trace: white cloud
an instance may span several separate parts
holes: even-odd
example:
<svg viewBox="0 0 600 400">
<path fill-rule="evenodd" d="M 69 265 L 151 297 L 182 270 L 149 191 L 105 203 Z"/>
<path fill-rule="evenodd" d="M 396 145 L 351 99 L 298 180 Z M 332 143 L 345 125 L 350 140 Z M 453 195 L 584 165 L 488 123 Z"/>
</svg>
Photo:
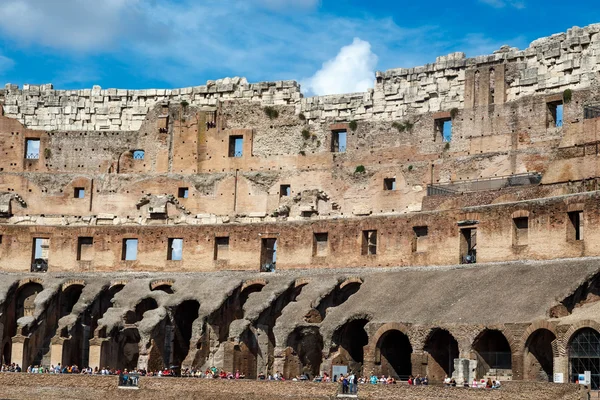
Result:
<svg viewBox="0 0 600 400">
<path fill-rule="evenodd" d="M 524 1 L 516 0 L 478 0 L 483 3 L 491 6 L 497 8 L 512 7 L 517 9 L 521 9 L 525 8 L 525 3 Z"/>
<path fill-rule="evenodd" d="M 338 94 L 356 92 L 362 92 L 372 87 L 375 77 L 375 68 L 379 58 L 372 52 L 370 43 L 357 38 L 355 38 L 352 44 L 342 47 L 336 57 L 324 63 L 321 69 L 305 82 L 307 91 L 315 95 Z"/>
</svg>

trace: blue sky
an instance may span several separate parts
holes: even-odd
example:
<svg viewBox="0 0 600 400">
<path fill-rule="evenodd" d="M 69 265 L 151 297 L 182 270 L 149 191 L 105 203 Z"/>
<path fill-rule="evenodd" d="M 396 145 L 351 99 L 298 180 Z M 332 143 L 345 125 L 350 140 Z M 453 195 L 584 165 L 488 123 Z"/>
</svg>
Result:
<svg viewBox="0 0 600 400">
<path fill-rule="evenodd" d="M 52 83 L 59 89 L 88 88 L 95 84 L 108 88 L 169 88 L 200 85 L 208 80 L 231 76 L 245 76 L 251 82 L 266 80 L 292 79 L 302 82 L 305 94 L 320 94 L 361 91 L 372 85 L 375 70 L 422 65 L 434 61 L 436 56 L 460 50 L 472 56 L 490 53 L 504 44 L 524 49 L 534 39 L 564 31 L 573 26 L 583 26 L 600 21 L 600 2 L 585 0 L 570 3 L 552 0 L 431 0 L 427 1 L 351 0 L 0 0 L 0 82 L 20 84 Z"/>
</svg>

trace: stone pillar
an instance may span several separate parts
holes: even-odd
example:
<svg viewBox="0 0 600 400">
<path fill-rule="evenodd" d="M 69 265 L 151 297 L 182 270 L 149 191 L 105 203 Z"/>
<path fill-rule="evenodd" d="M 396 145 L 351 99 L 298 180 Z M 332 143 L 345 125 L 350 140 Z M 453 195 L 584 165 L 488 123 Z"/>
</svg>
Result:
<svg viewBox="0 0 600 400">
<path fill-rule="evenodd" d="M 29 365 L 28 356 L 28 346 L 30 339 L 27 337 L 20 335 L 16 335 L 12 339 L 11 362 L 19 365 L 25 371 Z"/>
<path fill-rule="evenodd" d="M 64 348 L 65 343 L 64 342 L 69 339 L 57 338 L 59 339 L 53 339 L 51 344 L 50 353 L 50 364 L 54 366 L 58 365 L 60 363 L 63 367 L 66 363 L 63 358 Z"/>
<path fill-rule="evenodd" d="M 567 383 L 569 382 L 569 363 L 568 356 L 564 355 L 562 356 L 554 357 L 553 360 L 553 372 L 556 373 L 562 373 L 563 375 L 564 382 Z"/>
<path fill-rule="evenodd" d="M 412 374 L 414 376 L 418 375 L 425 376 L 427 373 L 427 368 L 428 354 L 422 350 L 416 350 L 411 354 Z"/>
<path fill-rule="evenodd" d="M 461 385 L 465 382 L 470 383 L 476 378 L 477 360 L 473 360 L 464 358 L 455 358 L 454 361 L 454 371 L 452 377 L 457 381 L 457 385 Z"/>
<path fill-rule="evenodd" d="M 470 109 L 474 108 L 474 94 L 475 74 L 475 70 L 466 70 L 465 73 L 464 99 L 464 109 Z"/>
<path fill-rule="evenodd" d="M 110 339 L 100 338 L 94 338 L 89 341 L 90 342 L 89 351 L 89 366 L 93 369 L 97 368 L 100 369 L 110 364 L 108 359 L 108 355 L 110 346 Z"/>
<path fill-rule="evenodd" d="M 263 373 L 267 376 L 270 371 L 268 371 L 268 360 L 271 353 L 271 345 L 269 341 L 268 331 L 269 329 L 267 325 L 258 325 L 255 333 L 257 341 L 258 350 L 257 361 L 257 374 Z"/>
</svg>

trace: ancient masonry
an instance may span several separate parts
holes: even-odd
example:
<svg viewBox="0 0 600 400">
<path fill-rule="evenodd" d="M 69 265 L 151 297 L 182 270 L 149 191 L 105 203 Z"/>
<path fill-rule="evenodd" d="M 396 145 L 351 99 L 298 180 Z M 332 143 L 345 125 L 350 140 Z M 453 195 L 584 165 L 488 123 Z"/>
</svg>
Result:
<svg viewBox="0 0 600 400">
<path fill-rule="evenodd" d="M 0 93 L 0 356 L 4 363 L 158 369 L 170 366 L 239 370 L 250 378 L 279 371 L 286 377 L 353 370 L 402 377 L 425 373 L 435 382 L 450 374 L 460 381 L 490 376 L 507 380 L 574 381 L 582 371 L 591 371 L 592 387 L 600 386 L 600 352 L 600 314 L 600 151 L 600 23 L 535 41 L 525 50 L 503 47 L 492 55 L 468 59 L 461 52 L 438 58 L 435 64 L 377 73 L 374 89 L 364 93 L 304 98 L 296 81 L 249 83 L 243 78 L 227 78 L 196 87 L 172 90 L 56 90 L 50 85 L 7 85 Z"/>
</svg>

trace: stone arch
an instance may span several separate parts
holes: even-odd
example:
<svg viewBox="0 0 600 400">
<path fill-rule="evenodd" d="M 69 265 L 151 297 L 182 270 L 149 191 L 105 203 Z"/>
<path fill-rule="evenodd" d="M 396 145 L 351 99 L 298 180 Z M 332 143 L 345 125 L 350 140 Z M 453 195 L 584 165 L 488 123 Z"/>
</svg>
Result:
<svg viewBox="0 0 600 400">
<path fill-rule="evenodd" d="M 523 361 L 524 367 L 523 376 L 524 380 L 550 382 L 553 380 L 554 344 L 556 341 L 556 334 L 551 330 L 544 328 L 539 328 L 532 332 L 526 339 L 523 354 Z"/>
<path fill-rule="evenodd" d="M 478 362 L 476 374 L 477 378 L 485 376 L 490 370 L 494 370 L 498 376 L 512 371 L 512 355 L 513 353 L 511 345 L 505 334 L 500 329 L 486 328 L 479 333 L 472 344 L 472 354 Z"/>
<path fill-rule="evenodd" d="M 369 340 L 368 334 L 365 329 L 365 327 L 369 321 L 366 317 L 359 317 L 348 320 L 334 331 L 332 338 L 332 342 L 337 349 L 337 353 L 333 358 L 332 365 L 347 365 L 349 371 L 353 371 L 358 374 L 362 374 L 362 371 L 365 360 L 364 349 L 368 344 Z"/>
<path fill-rule="evenodd" d="M 248 280 L 243 283 L 240 289 L 243 292 L 250 287 L 257 285 L 257 286 L 261 286 L 263 287 L 267 285 L 267 281 L 264 279 L 255 279 L 253 280 Z"/>
<path fill-rule="evenodd" d="M 568 330 L 563 334 L 559 341 L 558 346 L 558 356 L 568 356 L 568 346 L 571 341 L 573 337 L 577 332 L 583 328 L 590 328 L 600 332 L 600 323 L 592 320 L 583 320 L 577 322 L 570 326 Z"/>
<path fill-rule="evenodd" d="M 540 329 L 545 329 L 549 331 L 553 334 L 558 338 L 558 333 L 557 333 L 555 325 L 549 322 L 544 320 L 540 320 L 532 323 L 528 327 L 522 334 L 520 339 L 514 347 L 516 352 L 522 353 L 526 348 L 526 342 L 534 332 Z M 554 356 L 558 356 L 558 354 L 554 354 Z"/>
<path fill-rule="evenodd" d="M 85 286 L 85 281 L 69 281 L 64 283 L 62 287 L 62 291 L 60 295 L 59 319 L 65 316 L 70 314 L 73 308 L 79 299 L 83 290 Z"/>
<path fill-rule="evenodd" d="M 567 346 L 569 382 L 574 383 L 578 380 L 578 376 L 586 371 L 591 371 L 591 389 L 596 390 L 600 387 L 600 332 L 596 329 L 589 327 L 582 327 L 574 332 L 570 337 Z"/>
<path fill-rule="evenodd" d="M 374 364 L 379 367 L 381 374 L 399 379 L 407 379 L 412 373 L 412 357 L 413 349 L 408 334 L 398 329 L 388 329 L 381 333 L 375 343 L 375 351 Z"/>
<path fill-rule="evenodd" d="M 454 369 L 454 360 L 460 357 L 458 341 L 448 330 L 440 328 L 432 328 L 425 341 L 424 350 L 428 356 L 427 369 L 427 373 L 432 382 L 442 382 L 445 376 L 452 376 Z"/>
<path fill-rule="evenodd" d="M 287 348 L 291 350 L 284 365 L 284 375 L 287 379 L 302 374 L 307 374 L 310 379 L 320 374 L 320 367 L 323 360 L 323 339 L 318 327 L 314 326 L 298 327 L 291 332 L 287 339 Z"/>
<path fill-rule="evenodd" d="M 15 322 L 20 318 L 24 316 L 33 316 L 35 309 L 35 299 L 40 292 L 44 289 L 40 281 L 32 279 L 27 279 L 20 282 L 15 295 Z M 14 336 L 16 332 L 12 332 L 11 336 Z"/>
<path fill-rule="evenodd" d="M 335 286 L 333 290 L 323 297 L 315 309 L 318 311 L 319 315 L 314 314 L 315 317 L 320 317 L 320 321 L 312 321 L 315 322 L 322 322 L 326 315 L 329 308 L 337 307 L 344 303 L 352 296 L 358 292 L 363 282 L 362 278 L 355 277 L 347 279 Z"/>
<path fill-rule="evenodd" d="M 199 314 L 200 303 L 196 300 L 186 300 L 180 304 L 175 308 L 173 317 L 174 321 L 173 325 L 174 329 L 173 348 L 173 364 L 180 366 L 187 356 L 190 349 L 190 343 L 192 335 L 193 322 L 198 318 Z"/>
<path fill-rule="evenodd" d="M 162 291 L 168 294 L 173 294 L 174 292 L 173 288 L 174 282 L 174 280 L 158 280 L 150 283 L 150 290 L 153 291 Z"/>
<path fill-rule="evenodd" d="M 126 324 L 134 324 L 142 320 L 145 313 L 150 310 L 158 308 L 158 304 L 155 299 L 150 297 L 146 297 L 138 302 L 135 307 L 133 311 L 131 310 L 126 313 L 124 318 Z"/>
</svg>

